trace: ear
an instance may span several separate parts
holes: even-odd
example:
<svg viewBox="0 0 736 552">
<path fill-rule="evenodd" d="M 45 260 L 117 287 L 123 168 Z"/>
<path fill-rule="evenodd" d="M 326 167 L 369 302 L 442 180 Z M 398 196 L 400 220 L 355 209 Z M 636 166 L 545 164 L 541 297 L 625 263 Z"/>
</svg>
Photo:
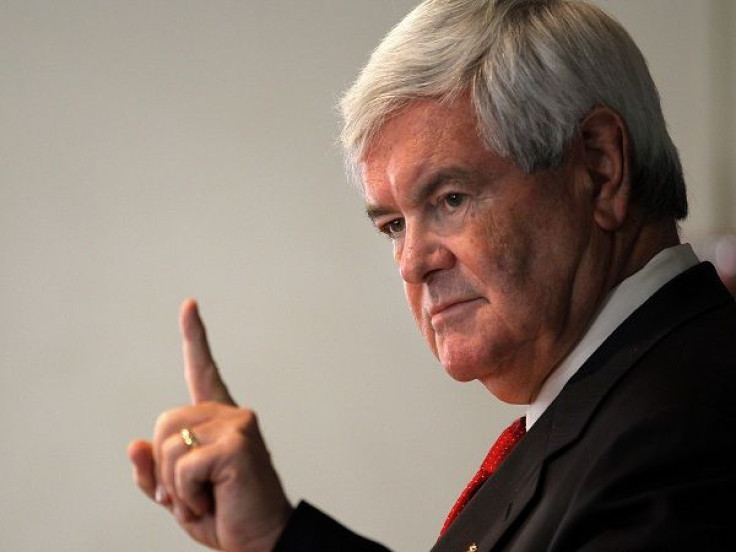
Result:
<svg viewBox="0 0 736 552">
<path fill-rule="evenodd" d="M 608 231 L 615 231 L 626 221 L 629 205 L 630 191 L 628 131 L 624 122 L 620 115 L 608 107 L 599 107 L 594 109 L 585 117 L 580 126 L 586 169 L 594 189 L 594 219 L 601 229 Z"/>
</svg>

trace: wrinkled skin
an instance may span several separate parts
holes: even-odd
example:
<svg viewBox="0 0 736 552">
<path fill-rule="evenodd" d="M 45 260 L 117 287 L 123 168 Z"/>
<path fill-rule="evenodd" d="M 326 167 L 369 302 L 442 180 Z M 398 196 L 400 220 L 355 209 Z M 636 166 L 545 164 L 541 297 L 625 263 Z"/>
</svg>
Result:
<svg viewBox="0 0 736 552">
<path fill-rule="evenodd" d="M 529 403 L 545 379 L 583 333 L 597 305 L 619 276 L 612 231 L 620 226 L 626 214 L 626 196 L 613 205 L 610 194 L 625 195 L 622 159 L 611 159 L 603 149 L 609 145 L 622 151 L 623 130 L 617 117 L 606 109 L 592 115 L 588 127 L 572 144 L 561 167 L 528 175 L 509 160 L 487 150 L 479 138 L 474 114 L 467 97 L 450 104 L 430 100 L 414 102 L 385 123 L 379 135 L 363 157 L 363 181 L 368 213 L 377 228 L 391 238 L 408 303 L 432 351 L 453 378 L 462 381 L 479 380 L 504 402 Z"/>
</svg>

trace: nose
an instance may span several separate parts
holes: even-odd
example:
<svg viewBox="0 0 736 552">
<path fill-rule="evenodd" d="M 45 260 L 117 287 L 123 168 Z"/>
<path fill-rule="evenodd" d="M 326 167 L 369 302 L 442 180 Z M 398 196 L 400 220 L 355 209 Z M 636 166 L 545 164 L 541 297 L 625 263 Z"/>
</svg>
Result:
<svg viewBox="0 0 736 552">
<path fill-rule="evenodd" d="M 396 258 L 401 276 L 404 281 L 411 284 L 422 283 L 435 271 L 452 268 L 455 262 L 455 258 L 453 254 L 444 242 L 441 236 L 417 226 L 412 227 L 407 223 L 404 238 L 396 247 Z"/>
</svg>

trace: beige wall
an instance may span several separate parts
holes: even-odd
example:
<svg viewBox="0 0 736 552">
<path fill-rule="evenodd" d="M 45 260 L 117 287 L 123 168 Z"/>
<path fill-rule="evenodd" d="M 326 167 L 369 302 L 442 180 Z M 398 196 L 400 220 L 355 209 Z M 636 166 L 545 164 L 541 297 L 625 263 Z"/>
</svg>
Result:
<svg viewBox="0 0 736 552">
<path fill-rule="evenodd" d="M 291 498 L 304 497 L 399 550 L 428 550 L 450 505 L 492 440 L 517 411 L 499 404 L 478 386 L 452 383 L 427 351 L 404 306 L 388 246 L 365 222 L 359 196 L 344 181 L 335 139 L 338 124 L 333 104 L 381 36 L 414 3 L 407 0 L 238 1 L 152 0 L 6 0 L 0 3 L 0 325 L 0 463 L 5 477 L 0 505 L 0 549 L 18 551 L 197 550 L 162 511 L 139 496 L 131 483 L 124 451 L 128 439 L 149 433 L 158 411 L 187 401 L 181 374 L 176 315 L 182 297 L 199 297 L 217 357 L 236 397 L 257 409 Z M 639 41 L 658 81 L 671 128 L 682 153 L 692 192 L 693 211 L 684 234 L 695 237 L 732 224 L 734 45 L 728 30 L 736 22 L 730 1 L 620 0 L 605 2 Z"/>
</svg>

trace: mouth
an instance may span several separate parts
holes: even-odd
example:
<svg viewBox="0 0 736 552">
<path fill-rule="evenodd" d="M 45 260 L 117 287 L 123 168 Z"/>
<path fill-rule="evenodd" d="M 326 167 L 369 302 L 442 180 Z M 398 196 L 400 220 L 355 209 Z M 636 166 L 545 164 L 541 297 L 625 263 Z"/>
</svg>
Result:
<svg viewBox="0 0 736 552">
<path fill-rule="evenodd" d="M 431 307 L 428 311 L 428 315 L 433 322 L 436 319 L 462 313 L 468 309 L 478 307 L 483 300 L 481 297 L 469 297 L 471 298 L 457 299 L 440 303 Z"/>
</svg>

